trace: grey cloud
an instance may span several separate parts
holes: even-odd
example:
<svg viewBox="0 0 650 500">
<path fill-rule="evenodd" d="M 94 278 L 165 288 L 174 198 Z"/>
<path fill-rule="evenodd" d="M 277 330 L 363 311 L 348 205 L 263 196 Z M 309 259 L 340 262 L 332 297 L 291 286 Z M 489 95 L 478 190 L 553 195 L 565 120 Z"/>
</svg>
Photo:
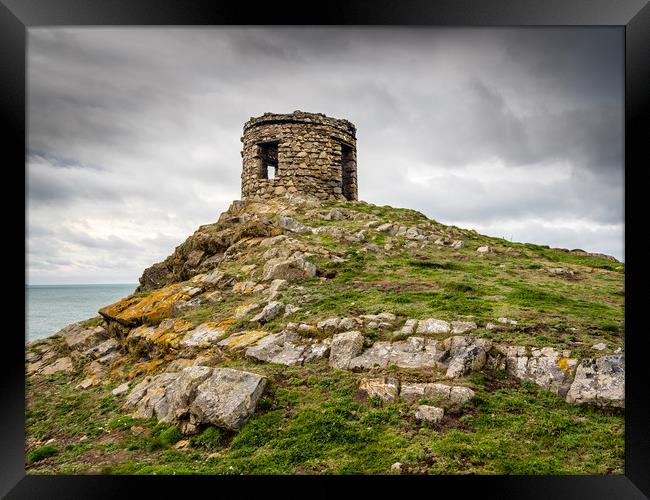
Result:
<svg viewBox="0 0 650 500">
<path fill-rule="evenodd" d="M 622 256 L 623 142 L 622 30 L 616 28 L 454 29 L 416 28 L 242 28 L 30 28 L 28 35 L 28 232 L 30 279 L 78 279 L 92 281 L 119 275 L 134 281 L 144 267 L 165 256 L 201 224 L 212 223 L 231 200 L 239 198 L 241 127 L 248 118 L 267 111 L 288 112 L 299 109 L 351 119 L 358 127 L 359 189 L 362 200 L 416 208 L 441 221 L 495 229 L 494 223 L 508 225 L 524 238 L 540 243 L 565 240 L 598 252 L 601 245 Z M 571 231 L 551 231 L 551 226 L 529 222 L 538 219 L 588 221 Z M 68 232 L 85 227 L 82 235 Z"/>
</svg>

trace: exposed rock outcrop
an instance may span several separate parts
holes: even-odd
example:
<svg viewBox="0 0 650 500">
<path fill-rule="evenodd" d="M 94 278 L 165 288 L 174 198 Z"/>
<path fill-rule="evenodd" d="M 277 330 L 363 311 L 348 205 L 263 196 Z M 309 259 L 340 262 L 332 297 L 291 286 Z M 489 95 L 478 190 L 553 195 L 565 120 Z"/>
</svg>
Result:
<svg viewBox="0 0 650 500">
<path fill-rule="evenodd" d="M 266 385 L 266 379 L 254 373 L 226 368 L 213 368 L 202 366 L 191 366 L 177 372 L 165 373 L 146 379 L 136 386 L 127 397 L 124 404 L 126 409 L 132 410 L 133 416 L 137 418 L 148 418 L 155 417 L 160 421 L 176 425 L 184 432 L 193 432 L 200 424 L 210 424 L 237 431 L 248 419 L 255 410 L 256 404 Z"/>
</svg>

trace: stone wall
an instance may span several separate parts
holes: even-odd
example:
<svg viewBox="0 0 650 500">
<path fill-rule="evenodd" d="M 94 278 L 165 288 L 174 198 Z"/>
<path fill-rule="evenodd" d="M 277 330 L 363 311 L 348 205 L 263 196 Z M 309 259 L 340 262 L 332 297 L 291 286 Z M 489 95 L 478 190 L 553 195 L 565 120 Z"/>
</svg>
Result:
<svg viewBox="0 0 650 500">
<path fill-rule="evenodd" d="M 323 115 L 296 111 L 290 114 L 278 114 L 266 113 L 260 117 L 250 119 L 244 126 L 242 141 L 243 145 L 242 199 L 266 199 L 287 193 L 297 193 L 311 195 L 323 200 L 358 200 L 355 126 L 347 120 L 334 119 Z M 269 166 L 275 167 L 275 177 L 270 179 L 272 170 Z"/>
</svg>

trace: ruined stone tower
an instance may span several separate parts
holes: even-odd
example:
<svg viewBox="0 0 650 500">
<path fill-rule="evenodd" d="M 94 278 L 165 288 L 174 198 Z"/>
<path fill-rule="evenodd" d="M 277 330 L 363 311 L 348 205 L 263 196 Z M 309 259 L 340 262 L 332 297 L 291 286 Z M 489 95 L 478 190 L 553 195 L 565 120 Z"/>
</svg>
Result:
<svg viewBox="0 0 650 500">
<path fill-rule="evenodd" d="M 328 117 L 323 114 L 295 111 L 290 114 L 280 114 L 266 113 L 245 123 L 242 139 L 243 146 L 242 199 L 256 198 L 265 199 L 287 193 L 298 193 L 315 196 L 323 200 L 357 200 L 356 127 L 347 120 Z"/>
</svg>

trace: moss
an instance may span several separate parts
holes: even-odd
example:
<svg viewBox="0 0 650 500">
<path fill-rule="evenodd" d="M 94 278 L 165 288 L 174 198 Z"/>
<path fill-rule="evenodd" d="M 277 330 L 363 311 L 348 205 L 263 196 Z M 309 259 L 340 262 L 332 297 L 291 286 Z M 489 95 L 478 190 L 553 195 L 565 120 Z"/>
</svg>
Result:
<svg viewBox="0 0 650 500">
<path fill-rule="evenodd" d="M 60 451 L 55 446 L 51 445 L 47 445 L 42 447 L 37 448 L 29 452 L 27 456 L 27 463 L 30 464 L 40 461 L 57 454 Z"/>
<path fill-rule="evenodd" d="M 224 431 L 216 427 L 210 426 L 197 435 L 190 438 L 190 444 L 196 448 L 203 448 L 207 450 L 212 451 L 219 449 L 222 444 L 222 440 L 224 436 Z"/>
<path fill-rule="evenodd" d="M 104 322 L 104 318 L 100 316 L 97 316 L 84 321 L 82 325 L 84 329 L 92 328 L 100 325 Z"/>
</svg>

